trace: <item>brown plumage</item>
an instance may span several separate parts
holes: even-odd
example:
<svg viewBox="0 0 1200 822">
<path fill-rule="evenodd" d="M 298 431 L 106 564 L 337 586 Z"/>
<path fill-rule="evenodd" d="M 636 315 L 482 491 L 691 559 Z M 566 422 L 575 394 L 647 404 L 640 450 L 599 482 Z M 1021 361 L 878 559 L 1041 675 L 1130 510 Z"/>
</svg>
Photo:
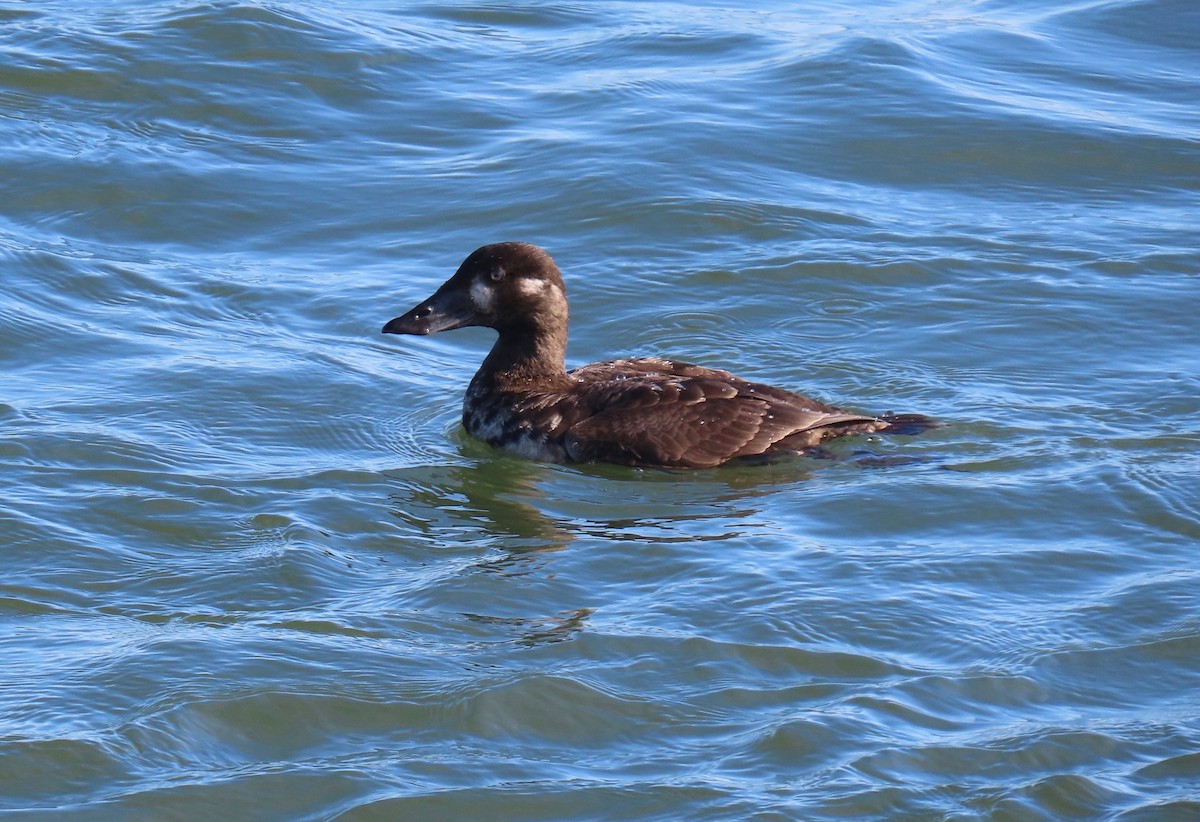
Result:
<svg viewBox="0 0 1200 822">
<path fill-rule="evenodd" d="M 712 467 L 733 459 L 805 452 L 832 437 L 881 431 L 913 433 L 934 424 L 922 415 L 870 416 L 844 411 L 785 390 L 741 379 L 728 372 L 654 357 L 597 363 L 566 372 L 567 301 L 560 271 L 544 250 L 526 243 L 501 243 L 478 248 L 432 297 L 384 326 L 384 333 L 425 334 L 471 325 L 486 326 L 498 331 L 498 339 L 467 390 L 463 410 L 464 428 L 485 442 L 537 459 L 565 462 L 606 462 L 630 465 L 687 468 Z"/>
</svg>

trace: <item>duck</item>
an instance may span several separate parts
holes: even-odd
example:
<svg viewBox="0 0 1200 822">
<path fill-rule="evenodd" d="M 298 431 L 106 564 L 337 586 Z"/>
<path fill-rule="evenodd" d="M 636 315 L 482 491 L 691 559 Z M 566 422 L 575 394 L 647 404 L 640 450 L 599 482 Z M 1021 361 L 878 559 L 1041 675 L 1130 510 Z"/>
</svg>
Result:
<svg viewBox="0 0 1200 822">
<path fill-rule="evenodd" d="M 922 414 L 868 415 L 840 409 L 790 391 L 737 377 L 728 371 L 657 357 L 618 359 L 567 370 L 568 304 L 562 273 L 550 255 L 536 244 L 502 241 L 477 248 L 432 296 L 383 326 L 384 334 L 425 335 L 470 326 L 490 327 L 498 333 L 494 344 L 467 388 L 462 407 L 462 424 L 469 434 L 495 447 L 533 460 L 560 463 L 609 463 L 646 468 L 703 469 L 737 461 L 769 461 L 784 455 L 811 455 L 832 438 L 881 432 L 913 434 L 936 424 Z"/>
</svg>

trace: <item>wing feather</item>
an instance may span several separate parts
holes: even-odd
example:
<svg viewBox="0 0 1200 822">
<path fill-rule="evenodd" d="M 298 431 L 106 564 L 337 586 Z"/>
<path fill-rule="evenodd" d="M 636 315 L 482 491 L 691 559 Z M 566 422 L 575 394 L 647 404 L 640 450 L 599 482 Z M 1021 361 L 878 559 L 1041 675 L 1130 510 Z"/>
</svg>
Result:
<svg viewBox="0 0 1200 822">
<path fill-rule="evenodd" d="M 724 371 L 653 358 L 593 364 L 572 372 L 590 414 L 570 427 L 563 442 L 571 460 L 682 467 L 711 467 L 736 457 L 762 454 L 788 437 L 797 449 L 818 443 L 824 434 L 817 432 L 806 438 L 800 434 L 829 426 L 874 422 L 874 418 L 851 414 L 783 390 L 742 380 Z"/>
</svg>

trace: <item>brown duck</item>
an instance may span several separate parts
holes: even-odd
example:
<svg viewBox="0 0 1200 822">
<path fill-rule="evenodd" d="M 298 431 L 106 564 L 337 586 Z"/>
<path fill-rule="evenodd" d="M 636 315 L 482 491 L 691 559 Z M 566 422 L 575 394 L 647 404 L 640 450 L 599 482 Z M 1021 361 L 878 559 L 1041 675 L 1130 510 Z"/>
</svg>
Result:
<svg viewBox="0 0 1200 822">
<path fill-rule="evenodd" d="M 919 414 L 871 416 L 845 411 L 779 388 L 743 380 L 726 371 L 657 358 L 640 358 L 590 364 L 569 372 L 564 368 L 568 328 L 568 306 L 561 272 L 545 250 L 527 243 L 508 242 L 484 246 L 467 257 L 455 274 L 428 299 L 384 326 L 383 333 L 423 335 L 466 326 L 487 326 L 499 332 L 497 340 L 467 389 L 463 406 L 463 425 L 470 434 L 491 444 L 533 459 L 561 462 L 597 462 L 677 468 L 709 468 L 731 460 L 810 452 L 829 438 L 877 432 L 916 433 L 934 424 Z"/>
</svg>

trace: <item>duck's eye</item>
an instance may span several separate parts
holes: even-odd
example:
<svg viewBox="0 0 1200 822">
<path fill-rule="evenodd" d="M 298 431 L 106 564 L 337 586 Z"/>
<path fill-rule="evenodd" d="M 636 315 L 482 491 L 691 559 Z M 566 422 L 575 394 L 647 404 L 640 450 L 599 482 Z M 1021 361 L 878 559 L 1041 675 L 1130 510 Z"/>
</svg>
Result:
<svg viewBox="0 0 1200 822">
<path fill-rule="evenodd" d="M 497 267 L 490 272 L 490 279 L 494 282 L 499 282 L 504 278 L 506 273 L 503 268 Z"/>
</svg>

